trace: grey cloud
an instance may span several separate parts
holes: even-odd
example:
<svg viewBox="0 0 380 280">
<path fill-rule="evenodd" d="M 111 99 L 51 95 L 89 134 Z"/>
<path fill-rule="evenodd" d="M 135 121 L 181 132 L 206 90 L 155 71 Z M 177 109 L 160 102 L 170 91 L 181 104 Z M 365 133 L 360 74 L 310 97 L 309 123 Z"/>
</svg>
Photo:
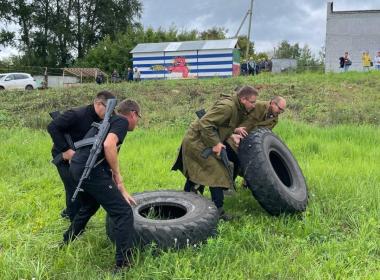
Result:
<svg viewBox="0 0 380 280">
<path fill-rule="evenodd" d="M 287 40 L 293 43 L 308 44 L 316 54 L 324 43 L 325 35 L 327 0 L 254 0 L 254 12 L 251 38 L 255 42 L 258 51 L 272 50 L 281 40 Z M 141 21 L 146 28 L 150 26 L 156 29 L 161 26 L 166 29 L 174 24 L 180 29 L 189 30 L 193 29 L 204 30 L 215 26 L 227 28 L 231 37 L 235 34 L 250 4 L 250 0 L 142 0 L 144 9 Z M 334 0 L 334 10 L 353 10 L 380 9 L 380 0 Z M 239 34 L 247 34 L 247 21 Z"/>
<path fill-rule="evenodd" d="M 291 42 L 298 42 L 302 44 L 308 44 L 316 53 L 324 43 L 325 37 L 325 32 L 326 6 L 327 0 L 254 0 L 254 11 L 252 31 L 251 37 L 255 42 L 257 46 L 263 46 L 267 49 L 257 49 L 260 51 L 266 51 L 271 44 L 270 50 L 282 40 L 287 40 Z M 229 30 L 229 36 L 233 36 L 237 30 L 243 17 L 249 8 L 250 0 L 237 0 L 233 1 L 229 0 L 194 0 L 190 1 L 166 0 L 144 0 L 144 11 L 142 19 L 143 26 L 151 26 L 155 28 L 161 26 L 165 28 L 174 23 L 179 28 L 195 28 L 202 30 L 216 26 L 223 27 Z M 359 1 L 351 0 L 334 0 L 334 10 L 380 9 L 380 0 L 363 0 Z M 242 29 L 241 34 L 247 34 L 247 22 Z"/>
</svg>

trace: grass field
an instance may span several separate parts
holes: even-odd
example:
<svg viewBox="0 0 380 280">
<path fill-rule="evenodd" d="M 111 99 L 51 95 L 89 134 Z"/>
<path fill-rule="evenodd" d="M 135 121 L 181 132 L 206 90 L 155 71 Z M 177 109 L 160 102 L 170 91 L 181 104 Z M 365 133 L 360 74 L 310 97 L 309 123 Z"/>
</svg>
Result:
<svg viewBox="0 0 380 280">
<path fill-rule="evenodd" d="M 377 114 L 380 103 L 379 94 L 380 84 L 378 72 L 366 75 L 351 73 L 342 75 L 307 74 L 290 76 L 264 76 L 253 79 L 154 82 L 129 85 L 123 84 L 110 86 L 120 97 L 131 96 L 142 103 L 144 116 L 140 129 L 128 135 L 120 154 L 120 162 L 127 189 L 131 192 L 161 189 L 181 189 L 184 181 L 181 174 L 169 171 L 178 147 L 189 122 L 194 118 L 194 109 L 210 105 L 220 92 L 245 83 L 261 84 L 263 98 L 279 92 L 291 100 L 289 109 L 275 131 L 287 144 L 297 159 L 304 173 L 309 187 L 310 201 L 306 212 L 299 216 L 270 217 L 258 204 L 247 190 L 241 188 L 236 195 L 226 199 L 226 210 L 240 217 L 232 222 L 219 224 L 217 237 L 200 246 L 179 251 L 159 252 L 152 248 L 137 252 L 134 268 L 130 270 L 125 279 L 380 279 L 380 171 L 380 132 Z M 112 279 L 110 272 L 113 264 L 114 248 L 105 235 L 104 218 L 105 214 L 102 209 L 92 218 L 84 235 L 65 249 L 56 248 L 69 223 L 58 216 L 64 206 L 63 187 L 54 166 L 49 163 L 51 140 L 46 132 L 34 128 L 43 127 L 49 121 L 46 112 L 54 108 L 62 109 L 88 102 L 99 88 L 86 86 L 79 89 L 42 91 L 31 93 L 5 92 L 0 94 L 0 102 L 5 105 L 0 110 L 0 220 L 2 227 L 0 231 L 0 279 Z M 331 111 L 337 108 L 343 110 L 336 121 Z M 286 92 L 293 87 L 294 97 Z"/>
</svg>

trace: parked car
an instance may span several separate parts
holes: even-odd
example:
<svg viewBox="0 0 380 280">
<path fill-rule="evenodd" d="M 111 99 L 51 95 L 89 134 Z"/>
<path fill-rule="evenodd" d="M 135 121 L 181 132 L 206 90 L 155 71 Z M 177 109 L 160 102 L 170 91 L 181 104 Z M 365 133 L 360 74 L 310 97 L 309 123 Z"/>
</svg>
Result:
<svg viewBox="0 0 380 280">
<path fill-rule="evenodd" d="M 35 80 L 30 74 L 24 73 L 2 73 L 4 74 L 0 74 L 0 90 L 9 89 L 19 89 L 32 90 L 37 88 L 37 84 Z"/>
</svg>

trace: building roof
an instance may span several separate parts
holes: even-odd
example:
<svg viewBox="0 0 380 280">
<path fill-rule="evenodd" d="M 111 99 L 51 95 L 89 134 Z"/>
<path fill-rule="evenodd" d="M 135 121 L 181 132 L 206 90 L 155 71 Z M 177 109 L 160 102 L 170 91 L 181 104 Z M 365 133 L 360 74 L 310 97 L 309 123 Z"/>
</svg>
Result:
<svg viewBox="0 0 380 280">
<path fill-rule="evenodd" d="M 237 43 L 238 39 L 224 39 L 220 40 L 201 40 L 195 41 L 173 42 L 151 43 L 146 43 L 138 44 L 130 53 L 141 53 L 160 52 L 181 51 L 200 50 L 204 50 L 227 49 L 233 49 L 237 47 Z"/>
</svg>

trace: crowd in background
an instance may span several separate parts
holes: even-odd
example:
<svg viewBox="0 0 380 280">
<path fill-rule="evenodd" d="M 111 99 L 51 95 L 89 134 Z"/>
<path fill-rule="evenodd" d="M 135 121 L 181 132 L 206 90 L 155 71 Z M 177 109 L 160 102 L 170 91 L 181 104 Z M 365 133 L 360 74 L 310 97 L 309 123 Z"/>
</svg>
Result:
<svg viewBox="0 0 380 280">
<path fill-rule="evenodd" d="M 111 83 L 117 83 L 123 81 L 133 82 L 134 81 L 138 82 L 141 81 L 141 74 L 138 68 L 136 66 L 132 71 L 132 68 L 128 66 L 121 76 L 115 68 L 111 74 Z M 99 84 L 106 82 L 106 81 L 105 77 L 103 73 L 98 73 L 98 74 L 96 78 L 96 83 Z"/>
<path fill-rule="evenodd" d="M 366 51 L 362 53 L 361 61 L 363 69 L 363 71 L 369 71 L 373 66 L 376 70 L 380 71 L 380 52 L 379 50 L 375 56 L 373 61 L 369 53 L 369 51 Z M 345 52 L 344 56 L 340 57 L 339 60 L 340 70 L 341 68 L 342 72 L 347 72 L 352 64 L 352 62 L 348 52 Z"/>
<path fill-rule="evenodd" d="M 256 61 L 251 57 L 247 60 L 243 60 L 241 63 L 241 75 L 247 76 L 248 75 L 257 75 L 262 72 L 266 71 L 267 72 L 271 72 L 272 70 L 272 61 L 268 59 L 259 59 Z"/>
</svg>

